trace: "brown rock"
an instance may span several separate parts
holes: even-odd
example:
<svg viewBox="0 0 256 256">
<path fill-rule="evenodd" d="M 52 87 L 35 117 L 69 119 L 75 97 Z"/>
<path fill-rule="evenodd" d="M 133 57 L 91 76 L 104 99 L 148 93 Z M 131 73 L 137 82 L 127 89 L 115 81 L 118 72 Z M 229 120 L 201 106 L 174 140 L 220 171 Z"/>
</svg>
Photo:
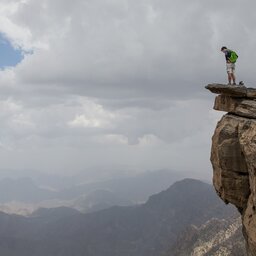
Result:
<svg viewBox="0 0 256 256">
<path fill-rule="evenodd" d="M 209 90 L 213 93 L 227 95 L 225 96 L 242 97 L 247 97 L 247 88 L 244 86 L 235 86 L 231 85 L 217 84 L 210 84 L 205 87 L 205 88 Z"/>
<path fill-rule="evenodd" d="M 256 98 L 256 90 L 253 88 L 247 88 L 247 97 L 250 98 Z"/>
<path fill-rule="evenodd" d="M 211 91 L 212 93 L 225 95 L 228 96 L 240 98 L 245 98 L 256 99 L 256 89 L 252 88 L 248 88 L 244 86 L 238 85 L 233 85 L 219 84 L 215 83 L 213 84 L 208 84 L 205 88 Z"/>
<path fill-rule="evenodd" d="M 218 84 L 211 84 L 205 87 L 214 93 L 222 94 L 216 97 L 215 102 L 214 109 L 228 112 L 218 123 L 213 136 L 212 141 L 211 160 L 213 168 L 213 183 L 216 190 L 225 203 L 231 203 L 235 205 L 242 215 L 243 231 L 244 236 L 247 243 L 248 256 L 256 256 L 256 99 L 256 89 L 236 86 L 230 86 Z"/>
<path fill-rule="evenodd" d="M 251 100 L 242 98 L 238 98 L 222 95 L 218 95 L 215 100 L 214 109 L 216 110 L 223 111 L 235 114 L 243 117 L 254 118 L 256 119 L 256 100 Z"/>
<path fill-rule="evenodd" d="M 247 206 L 243 215 L 243 219 L 244 231 L 246 235 L 249 248 L 250 255 L 255 256 L 256 254 L 256 127 L 254 119 L 253 121 L 254 125 L 250 125 L 247 122 L 247 127 L 243 134 L 241 134 L 240 141 L 242 147 L 244 152 L 246 152 L 245 156 L 247 165 L 248 166 L 250 186 L 250 197 L 248 201 Z"/>
<path fill-rule="evenodd" d="M 248 198 L 250 193 L 249 186 L 249 180 L 247 164 L 239 141 L 239 135 L 242 131 L 243 124 L 245 124 L 247 120 L 242 118 L 230 115 L 225 115 L 218 124 L 212 139 L 212 143 L 211 160 L 213 168 L 213 183 L 219 195 L 225 202 L 229 202 L 235 205 L 240 209 L 244 209 L 246 206 Z"/>
<path fill-rule="evenodd" d="M 239 210 L 242 215 L 243 227 L 243 232 L 247 242 L 248 252 L 250 256 L 256 256 L 256 120 L 235 116 L 231 114 L 227 114 L 219 121 L 212 139 L 212 143 L 211 160 L 213 168 L 213 183 L 216 190 L 219 195 L 225 202 L 234 204 Z"/>
</svg>

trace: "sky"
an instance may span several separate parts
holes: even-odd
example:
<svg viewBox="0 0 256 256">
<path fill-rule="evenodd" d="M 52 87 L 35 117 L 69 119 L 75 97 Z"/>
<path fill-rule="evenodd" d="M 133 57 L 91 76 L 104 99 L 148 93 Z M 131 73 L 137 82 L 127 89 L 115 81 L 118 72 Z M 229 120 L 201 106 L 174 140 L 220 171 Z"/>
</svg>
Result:
<svg viewBox="0 0 256 256">
<path fill-rule="evenodd" d="M 256 5 L 255 1 L 219 0 L 79 0 L 0 0 L 0 155 L 1 169 L 24 169 L 57 174 L 72 174 L 82 171 L 97 175 L 104 173 L 135 173 L 147 170 L 166 169 L 196 174 L 200 178 L 211 178 L 210 154 L 211 138 L 217 122 L 223 114 L 212 109 L 214 96 L 203 87 L 212 82 L 226 83 L 225 62 L 220 47 L 226 46 L 236 51 L 239 56 L 237 67 L 238 80 L 243 80 L 247 86 L 253 86 L 255 81 L 253 60 L 255 56 L 255 25 L 256 18 L 254 11 Z"/>
<path fill-rule="evenodd" d="M 22 50 L 14 48 L 13 47 L 10 43 L 4 36 L 0 34 L 0 57 L 1 55 L 0 62 L 0 68 L 3 69 L 7 67 L 11 67 L 16 65 L 17 64 L 22 61 L 23 57 L 23 55 Z"/>
</svg>

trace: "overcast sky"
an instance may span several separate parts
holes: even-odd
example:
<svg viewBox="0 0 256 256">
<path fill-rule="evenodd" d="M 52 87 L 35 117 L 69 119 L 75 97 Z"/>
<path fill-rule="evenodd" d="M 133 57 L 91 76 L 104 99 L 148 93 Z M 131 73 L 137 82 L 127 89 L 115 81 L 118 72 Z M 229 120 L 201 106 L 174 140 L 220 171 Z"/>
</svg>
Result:
<svg viewBox="0 0 256 256">
<path fill-rule="evenodd" d="M 31 169 L 54 173 L 71 174 L 80 171 L 95 170 L 95 173 L 107 170 L 134 171 L 169 169 L 180 171 L 197 172 L 199 177 L 211 177 L 210 155 L 211 137 L 217 121 L 222 114 L 212 110 L 214 96 L 204 89 L 205 85 L 212 82 L 226 82 L 224 55 L 219 50 L 224 45 L 236 50 L 239 56 L 237 67 L 238 80 L 244 80 L 246 85 L 253 86 L 255 81 L 254 72 L 256 29 L 255 1 L 217 0 L 34 0 L 0 0 L 0 30 L 3 40 L 9 42 L 16 54 L 14 58 L 10 50 L 0 72 L 0 156 L 1 168 L 20 169 Z M 11 64 L 13 58 L 19 61 L 18 65 Z M 7 46 L 2 43 L 0 47 L 0 52 Z"/>
</svg>

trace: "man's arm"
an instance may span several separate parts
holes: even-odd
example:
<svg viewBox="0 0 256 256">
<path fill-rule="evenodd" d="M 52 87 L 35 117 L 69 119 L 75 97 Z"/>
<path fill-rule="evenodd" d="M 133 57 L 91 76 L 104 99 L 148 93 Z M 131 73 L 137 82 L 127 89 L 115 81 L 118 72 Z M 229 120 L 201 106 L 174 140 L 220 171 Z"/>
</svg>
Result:
<svg viewBox="0 0 256 256">
<path fill-rule="evenodd" d="M 230 60 L 229 60 L 231 56 L 231 52 L 232 51 L 228 50 L 225 55 L 227 63 L 228 62 L 230 62 Z"/>
</svg>

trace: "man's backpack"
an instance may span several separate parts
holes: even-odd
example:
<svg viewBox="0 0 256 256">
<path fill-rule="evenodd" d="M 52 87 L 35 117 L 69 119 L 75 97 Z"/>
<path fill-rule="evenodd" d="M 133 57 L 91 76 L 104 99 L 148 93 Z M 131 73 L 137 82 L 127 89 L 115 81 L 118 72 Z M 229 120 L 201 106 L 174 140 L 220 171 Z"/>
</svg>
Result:
<svg viewBox="0 0 256 256">
<path fill-rule="evenodd" d="M 232 51 L 231 52 L 231 56 L 230 54 L 229 60 L 231 63 L 235 63 L 237 60 L 238 56 L 236 52 Z"/>
</svg>

